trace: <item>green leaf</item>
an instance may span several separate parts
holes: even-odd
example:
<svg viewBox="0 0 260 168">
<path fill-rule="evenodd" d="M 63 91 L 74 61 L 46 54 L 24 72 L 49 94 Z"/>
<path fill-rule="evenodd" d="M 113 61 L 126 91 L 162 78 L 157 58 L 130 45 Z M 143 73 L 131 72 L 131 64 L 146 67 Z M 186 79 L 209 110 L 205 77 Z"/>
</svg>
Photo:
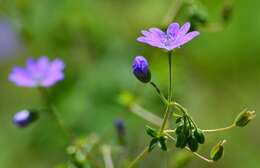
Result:
<svg viewBox="0 0 260 168">
<path fill-rule="evenodd" d="M 212 160 L 217 161 L 223 156 L 224 152 L 224 148 L 223 144 L 227 141 L 224 140 L 222 141 L 221 141 L 217 144 L 211 149 L 210 156 Z"/>
<path fill-rule="evenodd" d="M 148 152 L 151 152 L 157 144 L 159 140 L 158 138 L 153 138 L 150 143 L 149 145 Z"/>
<path fill-rule="evenodd" d="M 167 151 L 166 138 L 162 136 L 159 138 L 159 144 L 161 149 L 165 151 Z"/>
<path fill-rule="evenodd" d="M 146 133 L 150 136 L 154 138 L 157 137 L 157 131 L 149 126 L 146 126 Z"/>
</svg>

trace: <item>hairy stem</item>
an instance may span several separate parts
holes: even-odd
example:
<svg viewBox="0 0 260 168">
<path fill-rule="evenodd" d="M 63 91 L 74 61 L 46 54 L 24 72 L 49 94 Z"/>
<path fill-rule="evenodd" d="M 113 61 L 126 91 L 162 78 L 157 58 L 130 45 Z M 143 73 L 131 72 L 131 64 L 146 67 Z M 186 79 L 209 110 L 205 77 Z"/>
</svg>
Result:
<svg viewBox="0 0 260 168">
<path fill-rule="evenodd" d="M 153 82 L 151 81 L 150 83 L 155 89 L 160 98 L 165 105 L 169 105 L 169 102 L 168 101 L 160 90 L 158 86 Z"/>
<path fill-rule="evenodd" d="M 169 70 L 169 82 L 168 97 L 168 102 L 171 102 L 172 100 L 172 91 L 173 93 L 172 88 L 172 59 L 171 61 L 172 56 L 171 52 L 168 52 L 168 56 Z M 161 134 L 165 128 L 166 125 L 171 112 L 170 111 L 170 105 L 168 104 L 164 113 L 163 122 L 161 126 L 160 130 Z"/>
<path fill-rule="evenodd" d="M 213 163 L 214 161 L 207 158 L 203 156 L 196 152 L 192 152 L 188 147 L 185 147 L 186 150 L 191 152 L 198 157 L 203 160 L 209 163 Z M 169 134 L 167 133 L 165 133 L 170 139 L 176 142 L 176 139 Z"/>
<path fill-rule="evenodd" d="M 148 154 L 148 147 L 146 147 L 135 159 L 131 162 L 127 168 L 132 168 L 141 160 Z"/>
<path fill-rule="evenodd" d="M 236 127 L 237 126 L 233 123 L 232 125 L 222 128 L 215 129 L 201 130 L 205 133 L 210 133 L 217 132 L 226 131 L 232 129 Z"/>
<path fill-rule="evenodd" d="M 63 132 L 67 137 L 69 141 L 70 141 L 73 136 L 71 135 L 73 135 L 65 126 L 63 122 L 60 118 L 58 114 L 55 106 L 52 102 L 48 92 L 47 89 L 43 88 L 39 88 L 39 90 L 45 102 L 47 107 L 47 111 L 48 111 L 52 119 L 56 122 L 58 126 Z"/>
</svg>

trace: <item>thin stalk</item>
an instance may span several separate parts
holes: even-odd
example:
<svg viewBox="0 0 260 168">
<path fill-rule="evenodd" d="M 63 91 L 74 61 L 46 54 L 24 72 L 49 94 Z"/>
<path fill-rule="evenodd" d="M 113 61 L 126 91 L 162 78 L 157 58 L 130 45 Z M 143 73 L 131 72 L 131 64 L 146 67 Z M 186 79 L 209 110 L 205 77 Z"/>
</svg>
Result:
<svg viewBox="0 0 260 168">
<path fill-rule="evenodd" d="M 155 89 L 158 95 L 162 101 L 165 105 L 169 105 L 169 102 L 168 101 L 160 90 L 158 86 L 153 82 L 151 81 L 150 83 Z"/>
<path fill-rule="evenodd" d="M 169 70 L 169 82 L 168 97 L 168 102 L 171 102 L 172 100 L 172 91 L 173 93 L 172 88 L 172 59 L 171 61 L 172 56 L 172 52 L 168 52 L 168 56 Z M 170 105 L 168 104 L 164 113 L 163 123 L 162 124 L 160 129 L 160 133 L 162 133 L 165 128 L 167 122 L 171 112 L 170 111 Z"/>
<path fill-rule="evenodd" d="M 196 152 L 192 152 L 188 147 L 185 147 L 186 150 L 192 153 L 201 159 L 209 163 L 213 163 L 214 161 L 207 158 L 203 156 Z M 170 139 L 176 142 L 176 139 L 169 134 L 167 133 L 165 133 Z"/>
<path fill-rule="evenodd" d="M 63 122 L 60 118 L 58 114 L 55 106 L 52 102 L 48 92 L 47 89 L 43 88 L 39 88 L 39 90 L 45 102 L 47 107 L 47 111 L 48 111 L 51 117 L 55 122 L 58 126 L 63 132 L 68 139 L 70 141 L 73 136 L 71 135 L 73 135 L 65 126 Z"/>
<path fill-rule="evenodd" d="M 127 168 L 134 168 L 132 167 L 136 166 L 136 164 L 144 158 L 149 152 L 148 151 L 148 147 L 146 147 L 135 159 L 131 162 Z"/>
<path fill-rule="evenodd" d="M 114 168 L 111 154 L 111 150 L 110 146 L 106 145 L 102 146 L 102 152 L 105 165 L 105 168 Z"/>
<path fill-rule="evenodd" d="M 189 119 L 192 123 L 197 130 L 198 128 L 198 127 L 192 118 L 187 111 L 187 109 L 183 107 L 183 106 L 176 102 L 173 102 L 173 104 L 176 108 L 184 113 L 184 115 L 188 116 Z"/>
<path fill-rule="evenodd" d="M 226 131 L 232 129 L 236 127 L 237 126 L 233 123 L 232 125 L 222 128 L 215 129 L 201 130 L 205 133 L 210 133 L 217 132 Z"/>
</svg>

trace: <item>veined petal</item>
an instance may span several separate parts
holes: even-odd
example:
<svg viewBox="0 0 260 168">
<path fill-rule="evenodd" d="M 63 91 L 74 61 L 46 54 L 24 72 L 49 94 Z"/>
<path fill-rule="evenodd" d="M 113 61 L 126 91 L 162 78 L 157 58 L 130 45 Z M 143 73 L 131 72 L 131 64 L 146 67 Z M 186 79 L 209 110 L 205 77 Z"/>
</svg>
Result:
<svg viewBox="0 0 260 168">
<path fill-rule="evenodd" d="M 148 44 L 155 47 L 163 48 L 163 46 L 164 46 L 162 42 L 163 42 L 165 37 L 165 33 L 161 30 L 158 28 L 150 28 L 149 31 L 142 31 L 143 36 L 137 38 L 137 41 Z"/>
<path fill-rule="evenodd" d="M 190 27 L 190 24 L 191 23 L 187 22 L 179 29 L 178 33 L 177 37 L 178 36 L 177 38 L 181 38 L 182 37 L 189 31 Z"/>
<path fill-rule="evenodd" d="M 180 27 L 178 23 L 174 22 L 176 23 L 171 23 L 168 28 L 167 31 L 167 35 L 169 35 L 174 38 L 177 34 L 178 30 L 179 32 L 179 27 Z"/>
<path fill-rule="evenodd" d="M 179 40 L 177 44 L 179 45 L 177 46 L 180 46 L 188 42 L 200 34 L 198 31 L 193 31 L 189 33 L 184 36 Z"/>
</svg>

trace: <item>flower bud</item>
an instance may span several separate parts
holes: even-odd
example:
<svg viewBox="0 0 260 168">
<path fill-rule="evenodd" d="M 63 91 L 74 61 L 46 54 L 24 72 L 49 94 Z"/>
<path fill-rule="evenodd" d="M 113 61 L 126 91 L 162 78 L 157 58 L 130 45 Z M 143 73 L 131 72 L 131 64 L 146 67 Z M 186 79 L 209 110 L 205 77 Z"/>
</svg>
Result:
<svg viewBox="0 0 260 168">
<path fill-rule="evenodd" d="M 34 111 L 30 110 L 23 110 L 21 111 L 16 113 L 13 117 L 13 123 L 17 126 L 23 128 L 21 127 L 25 127 L 27 126 L 36 120 L 37 120 L 38 116 L 38 113 Z"/>
<path fill-rule="evenodd" d="M 150 82 L 151 78 L 151 73 L 149 67 L 148 61 L 142 56 L 136 56 L 133 62 L 132 67 L 133 74 L 135 75 L 137 79 L 144 83 L 146 83 Z"/>
<path fill-rule="evenodd" d="M 244 111 L 239 114 L 238 115 L 235 120 L 235 125 L 238 127 L 243 127 L 245 126 L 256 116 L 255 111 L 249 111 L 245 109 Z"/>
<path fill-rule="evenodd" d="M 213 161 L 218 161 L 224 154 L 224 146 L 223 146 L 226 141 L 227 140 L 222 140 L 224 141 L 221 141 L 217 144 L 211 149 L 210 156 Z"/>
<path fill-rule="evenodd" d="M 125 124 L 124 120 L 120 119 L 118 119 L 114 121 L 114 125 L 117 132 L 118 139 L 120 144 L 125 144 Z"/>
</svg>

